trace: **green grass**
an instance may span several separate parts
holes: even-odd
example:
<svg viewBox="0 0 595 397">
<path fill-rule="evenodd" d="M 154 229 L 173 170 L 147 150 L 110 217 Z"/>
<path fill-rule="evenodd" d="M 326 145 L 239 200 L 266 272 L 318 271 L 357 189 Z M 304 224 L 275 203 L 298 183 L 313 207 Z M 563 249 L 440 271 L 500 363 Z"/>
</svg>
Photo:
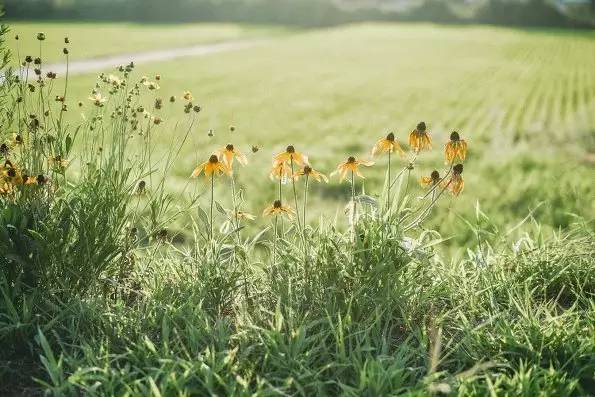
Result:
<svg viewBox="0 0 595 397">
<path fill-rule="evenodd" d="M 62 80 L 35 83 L 35 91 L 9 75 L 0 87 L 0 140 L 11 141 L 13 131 L 20 131 L 26 143 L 8 148 L 9 164 L 0 169 L 0 277 L 0 394 L 188 396 L 192 395 L 341 395 L 582 396 L 593 392 L 595 369 L 595 247 L 592 175 L 595 42 L 591 34 L 485 28 L 374 24 L 343 27 L 276 38 L 253 48 L 205 57 L 145 65 L 133 71 L 126 84 L 107 95 L 111 84 L 99 82 L 99 89 L 110 98 L 102 108 L 86 100 L 95 77 L 81 75 L 69 81 L 68 110 L 63 121 L 53 96 L 62 94 Z M 349 229 L 343 209 L 350 199 L 349 183 L 310 184 L 308 224 L 265 217 L 240 230 L 218 227 L 225 219 L 210 199 L 210 180 L 187 178 L 196 165 L 229 140 L 249 154 L 250 166 L 236 169 L 235 180 L 240 193 L 233 197 L 227 177 L 215 180 L 214 200 L 229 209 L 236 198 L 244 209 L 257 214 L 277 196 L 277 185 L 266 178 L 272 155 L 292 144 L 309 155 L 315 168 L 328 172 L 349 154 L 366 157 L 373 143 L 392 129 L 402 141 L 420 119 L 429 123 L 435 149 L 420 156 L 411 174 L 403 173 L 390 211 L 358 203 L 358 221 Z M 418 178 L 443 165 L 442 145 L 456 128 L 470 145 L 463 175 L 467 187 L 458 199 L 445 194 L 435 207 L 417 185 Z M 380 158 L 374 167 L 365 169 L 365 203 L 386 198 L 383 182 L 386 158 Z M 162 75 L 160 91 L 132 88 L 142 75 Z M 202 112 L 183 114 L 181 92 L 190 88 Z M 43 184 L 24 185 L 17 177 L 24 174 L 49 176 Z M 156 127 L 144 118 L 140 106 L 166 120 Z M 47 160 L 57 154 L 71 161 L 67 170 Z M 286 203 L 293 205 L 291 184 L 282 188 Z M 429 213 L 421 227 L 407 227 L 408 222 Z M 164 109 L 153 110 L 155 95 L 164 98 Z M 140 179 L 147 182 L 145 193 L 137 194 Z M 251 144 L 262 148 L 250 155 Z M 400 159 L 394 173 L 407 163 Z M 141 120 L 135 131 L 130 122 Z"/>
<path fill-rule="evenodd" d="M 10 48 L 14 54 L 20 53 L 22 58 L 26 55 L 39 56 L 39 45 L 35 38 L 38 32 L 44 32 L 46 36 L 45 50 L 43 56 L 46 62 L 63 62 L 62 49 L 64 45 L 63 37 L 68 37 L 70 41 L 71 59 L 76 60 L 126 53 L 130 53 L 219 42 L 253 38 L 283 32 L 282 28 L 217 23 L 162 25 L 157 24 L 105 23 L 84 22 L 80 23 L 64 22 L 16 22 L 11 24 L 11 33 L 8 42 Z M 17 42 L 12 38 L 17 34 L 21 39 Z"/>
<path fill-rule="evenodd" d="M 249 184 L 245 184 L 250 210 L 257 213 L 276 193 L 266 177 L 271 156 L 292 142 L 309 155 L 315 167 L 328 173 L 349 154 L 367 157 L 374 141 L 393 130 L 403 144 L 410 130 L 422 119 L 429 124 L 435 151 L 422 157 L 411 175 L 410 187 L 415 191 L 419 177 L 442 165 L 442 148 L 452 130 L 457 130 L 471 143 L 465 175 L 467 185 L 460 199 L 445 201 L 435 224 L 445 235 L 457 235 L 458 245 L 470 239 L 459 216 L 470 217 L 477 201 L 500 227 L 511 227 L 544 202 L 533 214 L 542 223 L 556 227 L 569 225 L 573 213 L 592 218 L 595 213 L 592 183 L 595 88 L 595 42 L 592 32 L 562 33 L 554 31 L 527 31 L 482 27 L 444 27 L 424 25 L 369 24 L 306 32 L 275 40 L 254 48 L 194 59 L 190 58 L 142 66 L 139 75 L 160 73 L 167 84 L 156 95 L 165 98 L 189 88 L 205 111 L 183 151 L 182 159 L 174 168 L 175 179 L 169 179 L 173 190 L 180 190 L 194 166 L 215 148 L 231 140 L 247 153 L 254 144 L 262 149 L 251 157 Z M 336 214 L 349 194 L 349 187 L 334 184 L 312 187 L 312 199 L 318 206 L 310 213 L 314 220 L 321 214 Z M 171 140 L 167 131 L 184 116 L 179 103 L 161 112 L 166 122 L 155 137 L 156 146 L 167 150 Z M 384 160 L 376 168 L 367 171 L 366 189 L 376 191 L 383 176 Z M 78 77 L 71 81 L 75 98 L 85 98 L 93 77 Z M 230 124 L 238 128 L 232 137 L 228 131 Z M 209 129 L 216 131 L 213 139 L 206 137 Z"/>
</svg>

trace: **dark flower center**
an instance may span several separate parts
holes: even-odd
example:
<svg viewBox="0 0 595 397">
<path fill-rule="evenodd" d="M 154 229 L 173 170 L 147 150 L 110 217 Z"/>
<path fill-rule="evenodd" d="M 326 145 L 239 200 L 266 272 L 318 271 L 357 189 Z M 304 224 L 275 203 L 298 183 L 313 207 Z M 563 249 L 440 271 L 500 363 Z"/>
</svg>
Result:
<svg viewBox="0 0 595 397">
<path fill-rule="evenodd" d="M 227 151 L 233 151 L 234 149 L 234 148 L 233 144 L 227 144 L 225 148 L 226 148 Z"/>
<path fill-rule="evenodd" d="M 209 159 L 209 162 L 213 164 L 219 163 L 217 162 L 219 161 L 217 156 L 215 155 L 211 155 Z"/>
<path fill-rule="evenodd" d="M 10 168 L 7 172 L 7 175 L 10 177 L 15 177 L 16 175 L 16 170 L 14 168 Z"/>
<path fill-rule="evenodd" d="M 432 171 L 431 176 L 432 181 L 436 182 L 436 181 L 440 180 L 440 175 L 438 171 L 437 170 L 433 170 L 435 171 Z"/>
<path fill-rule="evenodd" d="M 355 157 L 351 156 L 349 158 L 348 156 L 347 162 L 350 163 L 355 163 L 356 161 Z"/>
<path fill-rule="evenodd" d="M 389 133 L 386 137 L 387 140 L 393 142 L 395 140 L 395 136 L 393 132 Z"/>
<path fill-rule="evenodd" d="M 453 167 L 453 172 L 455 175 L 459 175 L 462 174 L 463 170 L 463 166 L 462 164 L 458 164 Z"/>
<path fill-rule="evenodd" d="M 47 180 L 46 178 L 43 174 L 39 174 L 41 175 L 38 175 L 36 179 L 38 184 L 45 184 Z"/>
<path fill-rule="evenodd" d="M 416 128 L 417 132 L 418 132 L 422 133 L 426 131 L 426 126 L 425 122 L 421 121 L 423 122 L 418 123 Z"/>
<path fill-rule="evenodd" d="M 309 174 L 312 172 L 312 168 L 309 166 L 305 166 L 303 170 L 304 174 L 308 175 Z"/>
<path fill-rule="evenodd" d="M 450 140 L 453 141 L 458 141 L 460 140 L 460 136 L 458 132 L 457 131 L 453 131 L 450 136 Z"/>
<path fill-rule="evenodd" d="M 295 153 L 295 149 L 293 145 L 289 145 L 288 147 L 287 145 L 286 152 L 289 153 Z"/>
<path fill-rule="evenodd" d="M 282 204 L 280 200 L 275 200 L 273 204 L 273 208 L 274 208 L 278 209 L 282 207 Z"/>
</svg>

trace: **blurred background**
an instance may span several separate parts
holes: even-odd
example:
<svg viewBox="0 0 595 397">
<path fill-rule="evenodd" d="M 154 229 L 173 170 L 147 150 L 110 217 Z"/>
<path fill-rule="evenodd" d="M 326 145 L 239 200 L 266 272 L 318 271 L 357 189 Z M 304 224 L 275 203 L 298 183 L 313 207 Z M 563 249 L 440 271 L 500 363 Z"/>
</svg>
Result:
<svg viewBox="0 0 595 397">
<path fill-rule="evenodd" d="M 559 27 L 578 26 L 592 26 L 595 9 L 595 1 L 590 0 L 360 0 L 150 0 L 4 0 L 9 18 L 20 19 L 101 20 L 155 22 L 189 22 L 206 21 L 287 24 L 302 26 L 323 26 L 367 20 L 406 21 L 419 21 L 449 23 L 482 23 L 523 26 L 555 26 Z"/>
<path fill-rule="evenodd" d="M 309 155 L 314 167 L 328 174 L 349 155 L 367 158 L 374 142 L 392 130 L 406 150 L 408 133 L 422 120 L 428 124 L 435 150 L 420 157 L 401 189 L 414 199 L 422 193 L 419 177 L 444 168 L 443 147 L 454 129 L 470 144 L 465 169 L 466 189 L 459 198 L 445 197 L 428 227 L 436 228 L 456 247 L 475 243 L 479 224 L 484 230 L 507 231 L 525 219 L 525 227 L 559 229 L 582 218 L 593 224 L 595 189 L 595 1 L 579 0 L 84 0 L 4 0 L 5 19 L 18 39 L 9 42 L 16 64 L 26 55 L 39 56 L 38 31 L 47 33 L 41 56 L 58 75 L 55 85 L 64 84 L 63 37 L 70 37 L 69 117 L 74 121 L 87 120 L 93 108 L 88 98 L 100 72 L 114 73 L 119 64 L 136 61 L 138 77 L 161 75 L 160 90 L 148 92 L 145 106 L 164 120 L 156 136 L 156 149 L 166 153 L 177 140 L 174 130 L 187 116 L 180 101 L 170 104 L 167 99 L 189 90 L 202 111 L 168 183 L 181 202 L 191 169 L 215 149 L 231 141 L 249 155 L 250 167 L 238 171 L 239 187 L 245 191 L 246 210 L 258 214 L 275 196 L 275 185 L 267 178 L 272 155 L 292 144 Z M 344 206 L 349 197 L 349 185 L 335 182 L 311 187 L 312 222 L 322 215 L 342 222 Z M 380 191 L 387 160 L 380 158 L 376 167 L 364 170 L 363 188 L 370 195 Z M 201 179 L 191 184 L 199 193 L 208 188 Z M 166 99 L 164 108 L 152 109 L 156 99 Z M 402 169 L 410 159 L 404 156 L 394 170 Z"/>
</svg>

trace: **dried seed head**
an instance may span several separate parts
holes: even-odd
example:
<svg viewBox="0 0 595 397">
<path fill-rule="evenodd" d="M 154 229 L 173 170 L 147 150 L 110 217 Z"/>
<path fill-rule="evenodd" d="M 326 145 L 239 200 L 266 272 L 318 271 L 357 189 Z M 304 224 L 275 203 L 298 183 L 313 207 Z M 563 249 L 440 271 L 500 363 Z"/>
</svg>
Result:
<svg viewBox="0 0 595 397">
<path fill-rule="evenodd" d="M 67 55 L 69 54 L 69 50 L 65 47 L 64 49 L 63 47 L 63 54 Z"/>
<path fill-rule="evenodd" d="M 35 65 L 41 65 L 42 61 L 40 57 L 36 57 L 33 62 L 34 62 Z"/>
<path fill-rule="evenodd" d="M 68 37 L 65 37 L 64 39 L 64 43 L 67 44 L 71 43 L 70 42 Z"/>
<path fill-rule="evenodd" d="M 33 61 L 33 57 L 29 55 L 28 54 L 25 58 L 25 62 L 30 63 Z"/>
<path fill-rule="evenodd" d="M 463 170 L 463 166 L 462 164 L 458 164 L 453 167 L 453 172 L 455 175 L 459 175 L 462 174 Z"/>
<path fill-rule="evenodd" d="M 440 175 L 438 171 L 437 170 L 433 170 L 431 174 L 431 178 L 434 183 L 437 183 L 440 179 Z"/>
<path fill-rule="evenodd" d="M 37 40 L 42 41 L 44 41 L 46 37 L 45 38 L 45 34 L 44 32 L 40 32 L 38 33 L 37 34 Z"/>
</svg>

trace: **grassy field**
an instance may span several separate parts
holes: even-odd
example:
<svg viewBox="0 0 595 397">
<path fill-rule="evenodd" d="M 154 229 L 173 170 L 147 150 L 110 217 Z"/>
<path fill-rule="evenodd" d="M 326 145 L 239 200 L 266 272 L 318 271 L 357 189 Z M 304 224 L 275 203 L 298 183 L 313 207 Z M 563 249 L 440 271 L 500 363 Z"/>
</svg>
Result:
<svg viewBox="0 0 595 397">
<path fill-rule="evenodd" d="M 522 31 L 499 28 L 372 24 L 306 32 L 280 38 L 258 47 L 196 59 L 184 59 L 142 66 L 137 74 L 162 74 L 164 88 L 154 96 L 167 98 L 189 88 L 204 111 L 175 169 L 176 181 L 170 180 L 173 191 L 180 191 L 193 167 L 214 149 L 232 140 L 247 153 L 254 144 L 262 149 L 250 158 L 253 165 L 245 188 L 250 210 L 257 213 L 276 193 L 267 176 L 271 156 L 289 144 L 299 142 L 299 148 L 309 154 L 314 165 L 327 174 L 348 154 L 367 157 L 374 141 L 393 130 L 405 148 L 408 133 L 421 120 L 427 121 L 436 149 L 418 160 L 418 168 L 411 173 L 412 189 L 419 177 L 442 165 L 442 149 L 453 129 L 471 142 L 464 195 L 444 203 L 434 225 L 448 236 L 454 236 L 458 246 L 472 238 L 461 216 L 473 219 L 476 201 L 499 227 L 512 227 L 542 203 L 533 214 L 540 223 L 556 227 L 569 225 L 575 213 L 591 219 L 595 213 L 593 175 L 595 95 L 595 41 L 593 32 Z M 313 199 L 318 203 L 311 215 L 342 213 L 342 201 L 349 195 L 349 187 L 332 184 L 313 187 Z M 166 120 L 155 137 L 157 147 L 169 148 L 172 126 L 185 116 L 179 103 L 158 112 Z M 95 78 L 81 75 L 71 82 L 75 98 L 86 98 Z M 382 180 L 384 165 L 367 171 L 366 187 L 373 192 Z M 237 127 L 233 137 L 228 133 L 231 125 Z M 212 139 L 206 135 L 209 130 L 216 131 Z M 150 97 L 145 106 L 151 107 Z"/>
<path fill-rule="evenodd" d="M 10 24 L 11 30 L 11 36 L 18 35 L 21 39 L 18 43 L 11 39 L 8 44 L 14 54 L 38 56 L 39 52 L 39 44 L 34 38 L 38 32 L 46 33 L 43 56 L 45 61 L 51 63 L 63 61 L 62 49 L 64 45 L 64 38 L 68 37 L 70 41 L 71 60 L 85 59 L 104 56 L 147 51 L 175 47 L 181 47 L 201 44 L 252 38 L 285 31 L 285 29 L 220 23 L 204 24 L 188 24 L 166 25 L 122 23 L 15 22 Z"/>
<path fill-rule="evenodd" d="M 595 391 L 595 253 L 593 184 L 595 151 L 595 33 L 423 25 L 363 24 L 279 35 L 276 29 L 262 33 L 269 39 L 253 47 L 212 55 L 136 66 L 129 77 L 111 69 L 122 81 L 83 74 L 69 79 L 65 114 L 55 96 L 63 94 L 64 75 L 30 85 L 9 75 L 0 89 L 0 149 L 0 271 L 0 395 L 186 396 L 190 395 L 285 396 L 338 395 L 583 396 Z M 403 159 L 393 155 L 392 178 L 402 170 L 391 196 L 384 187 L 387 156 L 378 157 L 352 191 L 349 182 L 310 183 L 306 226 L 295 218 L 259 216 L 278 195 L 278 185 L 268 179 L 272 156 L 291 144 L 309 155 L 313 167 L 327 174 L 349 155 L 368 159 L 373 144 L 392 130 L 407 152 Z M 422 190 L 418 180 L 436 168 L 445 174 L 444 145 L 454 129 L 470 144 L 464 167 L 465 190 L 458 196 Z M 189 179 L 192 170 L 229 141 L 248 155 L 248 167 L 237 166 L 233 179 Z M 427 123 L 435 148 L 416 157 L 413 170 L 404 168 L 414 157 L 406 143 L 408 134 L 422 120 Z M 93 25 L 77 25 L 81 32 L 70 40 L 86 48 L 98 42 L 96 55 L 111 52 L 115 44 L 93 37 Z M 239 205 L 259 218 L 236 231 L 218 206 Z M 184 113 L 183 91 L 190 89 L 201 112 Z M 45 43 L 58 45 L 69 25 L 57 26 Z M 294 206 L 291 183 L 282 188 L 284 203 Z M 239 27 L 218 27 L 234 36 L 247 37 Z M 154 83 L 160 74 L 158 91 L 138 82 L 144 76 Z M 107 101 L 87 99 L 95 86 Z M 130 36 L 144 40 L 143 32 L 133 27 Z M 152 34 L 180 29 L 150 27 Z M 213 33 L 213 26 L 184 27 Z M 352 199 L 362 188 L 369 197 Z M 295 195 L 303 203 L 301 181 Z M 378 201 L 377 210 L 363 204 Z M 381 205 L 390 196 L 391 208 Z"/>
</svg>

